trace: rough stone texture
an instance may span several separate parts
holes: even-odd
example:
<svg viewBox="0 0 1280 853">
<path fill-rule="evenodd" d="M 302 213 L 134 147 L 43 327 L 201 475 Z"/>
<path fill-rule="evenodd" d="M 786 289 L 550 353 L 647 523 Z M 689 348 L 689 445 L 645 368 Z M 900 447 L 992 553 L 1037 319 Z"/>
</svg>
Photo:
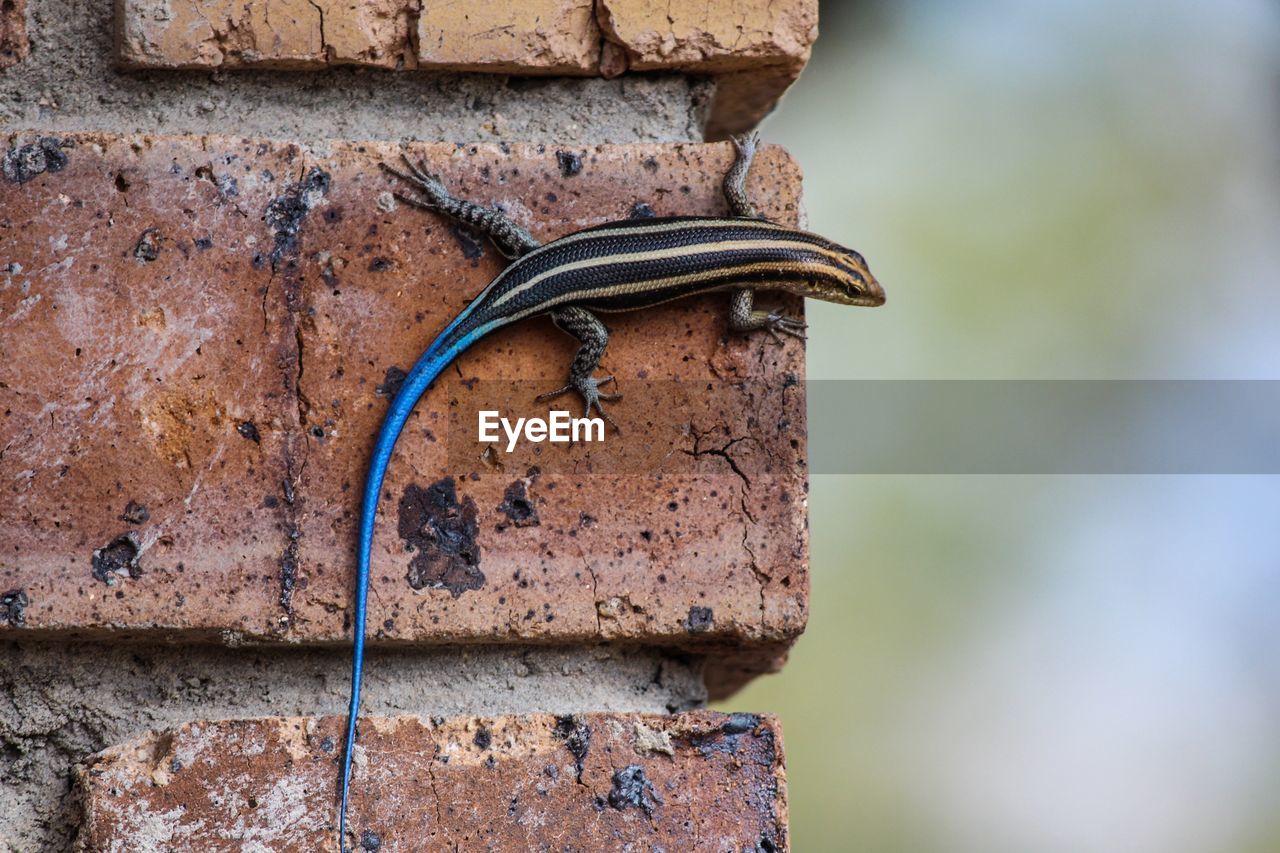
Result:
<svg viewBox="0 0 1280 853">
<path fill-rule="evenodd" d="M 380 0 L 370 3 L 300 0 L 117 0 L 117 49 L 121 62 L 131 67 L 177 69 L 258 67 L 313 68 L 350 64 L 378 67 L 507 73 L 616 76 L 628 71 L 674 71 L 725 78 L 716 93 L 706 127 L 708 138 L 717 139 L 755 126 L 805 66 L 817 31 L 817 0 L 726 0 L 697 4 L 655 4 L 640 0 L 544 0 L 515 4 L 420 3 L 415 0 Z"/>
<path fill-rule="evenodd" d="M 644 0 L 598 0 L 597 15 L 607 39 L 625 51 L 629 70 L 653 70 L 675 67 L 713 73 L 780 64 L 805 64 L 817 35 L 818 7 L 816 0 L 736 0 L 730 2 L 657 4 Z"/>
<path fill-rule="evenodd" d="M 0 74 L 0 131 L 35 130 L 42 134 L 79 131 L 202 133 L 234 132 L 300 141 L 344 137 L 357 139 L 514 140 L 568 144 L 583 142 L 683 141 L 701 138 L 705 107 L 714 84 L 676 74 L 645 75 L 621 80 L 567 77 L 511 79 L 495 74 L 406 74 L 373 67 L 334 67 L 324 71 L 246 70 L 234 72 L 135 71 L 115 67 L 112 3 L 73 0 L 27 0 L 31 56 Z"/>
<path fill-rule="evenodd" d="M 166 0 L 116 0 L 117 50 L 120 61 L 130 66 L 177 69 L 251 65 L 285 68 L 333 64 L 356 64 L 395 69 L 413 56 L 409 46 L 410 4 L 400 0 L 201 0 L 197 2 L 170 2 Z"/>
<path fill-rule="evenodd" d="M 281 715 L 338 715 L 346 708 L 350 660 L 348 650 L 286 647 L 234 649 L 197 645 L 39 643 L 0 643 L 0 757 L 0 851 L 62 851 L 70 849 L 81 820 L 81 805 L 72 786 L 71 767 L 108 746 L 195 719 Z M 526 647 L 372 651 L 366 671 L 365 714 L 484 715 L 539 712 L 566 714 L 586 709 L 659 713 L 687 710 L 704 700 L 699 664 L 651 651 L 598 646 L 575 649 L 542 649 Z"/>
<path fill-rule="evenodd" d="M 471 3 L 426 3 L 418 18 L 418 67 L 520 74 L 594 74 L 599 66 L 601 35 L 595 18 L 593 0 L 526 0 L 519 3 L 493 4 Z"/>
<path fill-rule="evenodd" d="M 803 69 L 818 33 L 818 0 L 739 0 L 706 4 L 656 4 L 643 0 L 599 0 L 596 11 L 606 42 L 602 60 L 603 73 L 608 77 L 628 71 L 676 69 L 691 73 L 716 75 L 717 87 L 705 131 L 706 139 L 721 139 L 755 126 L 770 110 Z"/>
<path fill-rule="evenodd" d="M 560 717 L 544 715 L 424 720 L 418 717 L 380 718 L 362 723 L 348 843 L 379 851 L 436 850 L 780 850 L 786 848 L 786 800 L 780 731 L 774 718 L 694 712 L 673 717 L 607 714 Z M 88 814 L 82 839 L 87 851 L 166 849 L 237 850 L 241 849 L 316 850 L 332 846 L 335 822 L 334 787 L 341 748 L 341 718 L 279 718 L 192 723 L 106 750 L 78 772 Z"/>
<path fill-rule="evenodd" d="M 348 643 L 355 518 L 368 453 L 386 405 L 386 383 L 503 267 L 502 259 L 431 214 L 392 202 L 378 162 L 395 158 L 395 145 L 337 142 L 313 148 L 248 140 L 80 135 L 9 140 L 25 181 L 0 180 L 0 361 L 11 366 L 0 388 L 0 485 L 0 589 L 15 596 L 0 630 L 66 636 L 110 634 Z M 807 605 L 803 348 L 725 332 L 726 296 L 717 295 L 609 318 L 614 334 L 604 363 L 630 396 L 612 409 L 626 430 L 619 446 L 663 449 L 669 464 L 591 465 L 585 448 L 554 448 L 538 470 L 460 449 L 444 439 L 459 390 L 476 380 L 520 380 L 542 389 L 560 385 L 575 345 L 543 321 L 530 321 L 480 341 L 420 403 L 392 460 L 373 552 L 370 621 L 375 643 L 559 643 L 604 640 L 671 645 L 708 655 L 718 693 L 770 667 L 804 626 Z M 555 149 L 538 146 L 414 146 L 457 193 L 504 207 L 542 238 L 624 216 L 642 202 L 661 215 L 724 212 L 718 184 L 732 157 L 728 144 Z M 782 150 L 765 148 L 752 175 L 751 191 L 769 217 L 795 222 L 800 174 Z M 438 581 L 449 554 L 433 545 L 440 524 L 457 524 L 473 563 Z M 694 409 L 660 402 L 675 387 L 698 388 Z M 537 515 L 537 525 L 512 522 L 511 490 Z M 527 396 L 511 401 L 517 413 L 538 413 Z"/>
<path fill-rule="evenodd" d="M 15 65 L 27 57 L 29 50 L 26 28 L 26 0 L 0 0 L 0 69 Z"/>
</svg>

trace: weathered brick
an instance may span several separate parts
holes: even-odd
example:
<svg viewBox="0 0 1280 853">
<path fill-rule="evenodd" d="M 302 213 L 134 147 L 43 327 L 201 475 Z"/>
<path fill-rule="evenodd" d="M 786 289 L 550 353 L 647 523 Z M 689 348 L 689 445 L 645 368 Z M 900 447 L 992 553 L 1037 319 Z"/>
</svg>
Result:
<svg viewBox="0 0 1280 853">
<path fill-rule="evenodd" d="M 500 4 L 426 4 L 418 19 L 418 62 L 420 68 L 524 74 L 594 74 L 599 64 L 601 37 L 595 17 L 593 0 L 526 0 L 520 3 Z"/>
<path fill-rule="evenodd" d="M 22 165 L 0 188 L 0 363 L 8 364 L 1 389 L 0 591 L 25 595 L 21 620 L 3 620 L 2 629 L 61 634 L 220 636 L 238 640 L 349 641 L 355 521 L 367 457 L 387 402 L 378 392 L 506 263 L 434 215 L 390 201 L 391 180 L 376 168 L 400 150 L 389 144 L 331 142 L 319 150 L 248 139 L 86 136 L 12 139 L 7 159 Z M 497 380 L 523 380 L 509 392 L 514 413 L 537 413 L 529 395 L 561 383 L 575 344 L 542 321 L 528 321 L 477 343 L 418 405 L 391 464 L 374 547 L 370 623 L 377 640 L 420 643 L 614 640 L 672 645 L 711 654 L 709 677 L 720 694 L 776 662 L 804 625 L 807 606 L 803 354 L 801 345 L 726 334 L 726 298 L 713 296 L 608 318 L 613 334 L 605 362 L 627 396 L 612 409 L 637 457 L 611 471 L 588 446 L 493 461 L 445 440 L 450 414 Z M 421 145 L 413 149 L 460 194 L 504 206 L 543 239 L 629 214 L 641 202 L 662 215 L 723 213 L 719 181 L 732 156 L 728 145 L 602 146 L 562 152 L 546 147 Z M 459 513 L 474 505 L 474 575 L 451 590 L 424 583 L 414 560 L 437 557 L 418 535 L 420 496 L 434 486 L 452 493 Z M 765 148 L 751 190 L 768 216 L 795 222 L 800 174 L 781 150 Z M 673 388 L 703 388 L 680 406 L 665 401 Z M 536 524 L 511 509 L 512 494 Z"/>
<path fill-rule="evenodd" d="M 705 130 L 707 139 L 722 139 L 753 127 L 769 112 L 805 66 L 818 31 L 817 0 L 751 0 L 704 5 L 682 4 L 657 5 L 642 0 L 599 0 L 597 13 L 606 42 L 602 59 L 602 72 L 609 77 L 628 71 L 671 69 L 715 76 L 717 85 Z"/>
<path fill-rule="evenodd" d="M 709 73 L 735 72 L 774 65 L 801 66 L 807 61 L 812 43 L 817 38 L 818 10 L 817 0 L 736 0 L 732 2 L 654 4 L 645 0 L 599 0 L 597 14 L 606 39 L 624 52 L 629 70 L 679 69 Z"/>
<path fill-rule="evenodd" d="M 413 59 L 408 44 L 410 2 L 403 0 L 161 0 L 116 0 L 117 57 L 127 66 L 177 69 L 252 66 L 283 68 L 321 67 L 327 64 L 354 64 L 393 68 Z"/>
<path fill-rule="evenodd" d="M 388 851 L 432 849 L 493 850 L 782 850 L 787 848 L 787 804 L 780 728 L 772 717 L 694 712 L 669 717 L 620 714 L 589 714 L 570 718 L 545 715 L 429 721 L 417 717 L 367 718 L 361 725 L 348 841 L 358 849 Z M 314 850 L 332 847 L 336 821 L 334 791 L 341 751 L 341 719 L 277 718 L 263 720 L 195 722 L 108 749 L 89 761 L 77 772 L 87 814 L 82 839 L 88 851 L 155 849 L 242 850 Z"/>
<path fill-rule="evenodd" d="M 1 0 L 0 5 L 0 68 L 10 67 L 25 59 L 29 51 L 29 45 L 26 28 L 26 0 Z"/>
<path fill-rule="evenodd" d="M 629 0 L 542 0 L 513 4 L 424 4 L 405 0 L 117 0 L 117 56 L 126 67 L 172 69 L 257 67 L 314 69 L 349 64 L 379 67 L 533 75 L 602 75 L 609 78 L 628 71 L 675 71 L 714 76 L 722 82 L 709 112 L 707 134 L 714 140 L 756 125 L 803 69 L 817 33 L 817 0 L 757 0 L 665 5 Z"/>
</svg>

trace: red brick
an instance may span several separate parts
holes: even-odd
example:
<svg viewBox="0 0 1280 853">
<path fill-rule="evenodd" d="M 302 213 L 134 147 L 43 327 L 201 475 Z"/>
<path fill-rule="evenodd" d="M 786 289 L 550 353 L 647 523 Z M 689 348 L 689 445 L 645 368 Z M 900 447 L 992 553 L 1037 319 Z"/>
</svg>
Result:
<svg viewBox="0 0 1280 853">
<path fill-rule="evenodd" d="M 116 0 L 117 56 L 125 66 L 176 69 L 253 66 L 280 68 L 322 67 L 328 64 L 354 64 L 394 68 L 414 58 L 409 46 L 409 3 L 402 0 L 201 0 Z"/>
<path fill-rule="evenodd" d="M 597 13 L 606 42 L 602 60 L 602 72 L 611 77 L 626 71 L 678 70 L 690 73 L 714 75 L 717 85 L 705 131 L 707 139 L 721 139 L 754 127 L 772 108 L 805 67 L 818 32 L 818 0 L 742 0 L 704 4 L 656 4 L 641 0 L 599 0 Z"/>
<path fill-rule="evenodd" d="M 599 0 L 597 14 L 606 38 L 625 52 L 629 70 L 659 70 L 676 68 L 704 73 L 736 72 L 774 65 L 802 65 L 807 61 L 812 43 L 817 38 L 818 10 L 817 0 L 741 0 L 694 4 L 656 4 L 642 0 Z"/>
<path fill-rule="evenodd" d="M 14 65 L 26 58 L 29 52 L 29 45 L 26 28 L 26 0 L 4 0 L 0 5 L 0 68 L 6 68 Z"/>
<path fill-rule="evenodd" d="M 595 18 L 593 0 L 525 0 L 519 3 L 501 4 L 426 4 L 418 19 L 417 42 L 419 67 L 445 70 L 493 72 L 497 73 L 583 75 L 597 73 L 601 46 L 601 35 Z"/>
<path fill-rule="evenodd" d="M 407 0 L 116 0 L 117 57 L 123 65 L 139 68 L 180 69 L 251 67 L 309 69 L 346 65 L 530 75 L 599 75 L 610 77 L 629 71 L 664 71 L 716 76 L 719 85 L 708 116 L 707 138 L 718 139 L 756 125 L 805 66 L 817 31 L 817 0 L 725 0 L 696 4 L 657 4 L 627 0 L 534 0 L 516 4 L 422 4 Z"/>
<path fill-rule="evenodd" d="M 0 509 L 0 591 L 22 591 L 29 604 L 3 628 L 52 633 L 348 641 L 357 496 L 386 399 L 374 392 L 394 365 L 406 370 L 431 338 L 504 264 L 494 250 L 469 260 L 450 226 L 432 214 L 386 203 L 393 183 L 375 167 L 398 153 L 392 144 L 330 143 L 320 150 L 248 140 L 82 135 L 43 145 L 66 166 L 0 184 L 0 257 L 13 259 L 0 281 L 0 360 L 11 366 L 0 390 L 0 478 L 9 494 Z M 713 296 L 608 318 L 614 334 L 604 363 L 627 394 L 612 410 L 625 430 L 620 443 L 639 454 L 615 472 L 583 469 L 599 450 L 581 447 L 541 459 L 542 473 L 529 476 L 530 455 L 495 465 L 443 441 L 451 408 L 467 398 L 465 385 L 443 380 L 421 402 L 393 458 L 375 542 L 370 622 L 379 640 L 416 643 L 629 640 L 712 653 L 710 677 L 723 693 L 753 672 L 770 669 L 803 628 L 807 607 L 804 406 L 802 346 L 726 334 L 726 297 Z M 415 147 L 459 194 L 506 206 L 541 238 L 627 215 L 637 201 L 664 215 L 724 212 L 718 183 L 732 156 L 727 145 L 624 146 L 577 149 L 582 171 L 567 177 L 555 149 L 533 146 Z M 400 524 L 402 496 L 452 477 L 459 502 L 475 504 L 482 584 L 474 590 L 414 589 Z M 493 335 L 460 358 L 450 380 L 525 380 L 510 399 L 517 412 L 532 405 L 524 394 L 561 384 L 575 344 L 537 319 Z M 798 170 L 781 150 L 766 148 L 751 185 L 765 212 L 786 222 L 797 218 Z M 537 526 L 516 526 L 500 508 L 509 489 L 523 489 L 539 517 Z M 141 549 L 139 576 L 103 571 L 102 555 L 129 556 L 128 533 Z M 700 389 L 687 411 L 661 401 L 671 386 L 650 380 L 678 380 Z M 644 455 L 659 452 L 666 474 Z"/>
<path fill-rule="evenodd" d="M 380 851 L 435 849 L 489 850 L 730 850 L 787 849 L 787 804 L 780 728 L 774 718 L 697 712 L 668 717 L 594 713 L 570 719 L 544 715 L 428 721 L 415 717 L 376 718 L 362 722 L 351 806 L 352 845 L 376 833 Z M 82 839 L 88 851 L 158 849 L 243 850 L 319 850 L 333 846 L 341 719 L 278 718 L 264 720 L 195 722 L 108 749 L 87 762 L 77 773 L 87 813 Z"/>
</svg>

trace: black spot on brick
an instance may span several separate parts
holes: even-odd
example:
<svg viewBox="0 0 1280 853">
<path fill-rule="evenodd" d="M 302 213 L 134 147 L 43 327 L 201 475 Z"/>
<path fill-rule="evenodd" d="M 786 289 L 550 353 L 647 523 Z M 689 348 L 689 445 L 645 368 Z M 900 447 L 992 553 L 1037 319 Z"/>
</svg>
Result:
<svg viewBox="0 0 1280 853">
<path fill-rule="evenodd" d="M 236 428 L 238 433 L 243 437 L 257 444 L 260 444 L 261 438 L 259 431 L 255 423 L 251 421 L 241 421 Z"/>
<path fill-rule="evenodd" d="M 310 211 L 329 190 L 331 185 L 331 175 L 314 166 L 301 181 L 287 185 L 284 192 L 270 201 L 264 214 L 264 220 L 273 233 L 274 247 L 270 257 L 274 271 L 283 257 L 294 250 L 297 244 L 297 236 L 303 222 Z"/>
<path fill-rule="evenodd" d="M 211 238 L 205 237 L 201 238 L 198 238 L 193 241 L 196 248 L 202 251 L 212 248 L 213 242 Z"/>
<path fill-rule="evenodd" d="M 238 181 L 234 176 L 227 174 L 221 174 L 216 177 L 215 182 L 220 195 L 224 200 L 228 198 L 239 196 Z"/>
<path fill-rule="evenodd" d="M 760 838 L 754 853 L 777 853 L 780 849 L 776 842 L 767 835 L 762 835 Z"/>
<path fill-rule="evenodd" d="M 501 531 L 512 525 L 519 528 L 537 526 L 541 523 L 535 507 L 528 495 L 526 481 L 518 480 L 513 482 L 505 489 L 503 501 L 498 505 L 497 510 L 505 515 L 509 521 L 497 524 L 497 529 Z"/>
<path fill-rule="evenodd" d="M 152 227 L 144 230 L 136 243 L 133 254 L 137 260 L 148 262 L 156 260 L 159 254 L 163 237 L 157 228 Z"/>
<path fill-rule="evenodd" d="M 689 633 L 702 633 L 713 627 L 714 617 L 712 608 L 697 606 L 689 607 L 688 615 L 684 623 L 685 630 Z"/>
<path fill-rule="evenodd" d="M 28 595 L 24 589 L 12 589 L 0 595 L 0 623 L 6 623 L 16 627 L 21 626 L 26 622 L 24 613 L 30 602 Z"/>
<path fill-rule="evenodd" d="M 335 747 L 335 742 L 333 738 L 327 735 L 320 743 L 320 747 L 322 751 L 330 753 L 334 751 Z"/>
<path fill-rule="evenodd" d="M 454 478 L 446 477 L 426 488 L 410 483 L 399 502 L 398 532 L 408 550 L 417 552 L 410 564 L 407 578 L 412 589 L 445 588 L 457 599 L 464 591 L 482 588 L 486 578 L 479 568 L 481 553 L 476 537 L 478 533 L 477 510 L 475 503 L 469 496 L 458 502 Z"/>
<path fill-rule="evenodd" d="M 582 171 L 582 160 L 581 155 L 573 152 L 558 150 L 556 156 L 561 172 L 564 177 L 570 177 L 575 176 Z"/>
<path fill-rule="evenodd" d="M 407 372 L 396 366 L 391 366 L 386 369 L 383 383 L 375 387 L 375 391 L 378 395 L 389 397 L 394 397 L 398 392 L 407 376 Z"/>
<path fill-rule="evenodd" d="M 760 725 L 760 718 L 756 715 L 748 713 L 733 713 L 725 723 L 721 725 L 721 730 L 727 734 L 740 734 L 752 731 Z"/>
<path fill-rule="evenodd" d="M 587 755 L 592 735 L 591 729 L 580 716 L 573 715 L 558 717 L 553 732 L 554 736 L 564 741 L 568 750 L 574 758 L 577 778 L 581 783 L 584 762 Z"/>
<path fill-rule="evenodd" d="M 481 750 L 485 750 L 490 747 L 492 740 L 492 736 L 489 730 L 481 726 L 476 732 L 474 736 L 473 741 L 476 747 Z"/>
<path fill-rule="evenodd" d="M 371 260 L 368 268 L 370 272 L 383 272 L 389 269 L 393 266 L 393 262 L 387 258 L 379 257 L 375 257 Z"/>
<path fill-rule="evenodd" d="M 478 266 L 479 260 L 484 254 L 484 244 L 470 232 L 455 223 L 450 226 L 450 231 L 459 245 L 465 258 L 471 261 L 473 267 Z"/>
<path fill-rule="evenodd" d="M 64 141 L 55 137 L 43 137 L 33 143 L 8 150 L 0 163 L 0 170 L 10 182 L 22 183 L 46 172 L 58 172 L 67 165 L 67 157 L 62 149 Z"/>
<path fill-rule="evenodd" d="M 142 574 L 138 561 L 140 546 L 136 536 L 132 531 L 117 537 L 105 546 L 94 551 L 91 559 L 92 577 L 110 586 L 114 584 L 120 576 L 125 574 L 136 579 Z"/>
<path fill-rule="evenodd" d="M 691 739 L 691 744 L 705 757 L 716 753 L 737 754 L 742 745 L 742 738 L 760 726 L 760 718 L 754 714 L 744 713 L 734 713 L 718 729 L 707 734 Z"/>
<path fill-rule="evenodd" d="M 659 167 L 657 160 L 651 156 L 642 161 L 642 165 L 648 172 L 656 172 Z"/>
<path fill-rule="evenodd" d="M 634 204 L 629 215 L 629 219 L 644 219 L 655 218 L 656 214 L 653 208 L 648 203 L 640 201 Z"/>
<path fill-rule="evenodd" d="M 652 783 L 646 778 L 643 768 L 638 765 L 631 765 L 614 772 L 612 779 L 612 788 L 608 796 L 609 805 L 618 810 L 633 807 L 642 809 L 647 816 L 651 816 L 655 808 L 663 802 Z"/>
<path fill-rule="evenodd" d="M 147 507 L 135 501 L 128 501 L 120 518 L 127 523 L 138 525 L 146 523 L 150 517 L 149 511 Z"/>
<path fill-rule="evenodd" d="M 279 604 L 288 616 L 292 617 L 292 598 L 297 582 L 297 574 L 299 562 L 299 548 L 300 530 L 296 527 L 290 527 L 288 531 L 288 541 L 280 559 L 281 589 L 279 600 Z"/>
<path fill-rule="evenodd" d="M 381 847 L 382 843 L 379 835 L 371 830 L 366 830 L 361 833 L 360 844 L 361 848 L 366 851 L 378 851 Z"/>
</svg>

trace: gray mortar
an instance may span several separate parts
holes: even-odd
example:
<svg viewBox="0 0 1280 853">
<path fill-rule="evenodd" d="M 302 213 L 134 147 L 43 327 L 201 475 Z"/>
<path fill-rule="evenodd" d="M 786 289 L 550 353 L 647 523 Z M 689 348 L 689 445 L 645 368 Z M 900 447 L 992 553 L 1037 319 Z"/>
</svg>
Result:
<svg viewBox="0 0 1280 853">
<path fill-rule="evenodd" d="M 0 646 L 4 664 L 0 671 L 0 849 L 8 851 L 58 851 L 70 849 L 79 826 L 80 810 L 71 783 L 71 767 L 88 755 L 152 729 L 166 728 L 187 720 L 296 715 L 344 715 L 350 675 L 350 651 L 288 647 L 236 649 L 214 646 L 157 646 L 69 643 L 7 642 Z M 700 664 L 652 650 L 597 646 L 577 649 L 469 647 L 460 649 L 370 651 L 366 672 L 364 713 L 375 715 L 406 713 L 449 716 L 536 712 L 566 713 L 593 710 L 665 713 L 700 706 L 706 699 Z"/>
<path fill-rule="evenodd" d="M 699 141 L 712 84 L 676 75 L 628 76 L 614 80 L 538 78 L 341 69 L 318 72 L 126 72 L 113 66 L 112 3 L 107 0 L 29 0 L 30 58 L 0 73 L 0 131 L 230 134 L 318 142 L 324 138 L 563 142 Z M 145 731 L 195 719 L 344 713 L 349 681 L 349 651 L 321 649 L 5 642 L 0 653 L 0 850 L 67 850 L 78 829 L 79 813 L 70 786 L 71 766 L 96 751 Z M 695 707 L 706 700 L 700 665 L 651 651 L 596 647 L 557 650 L 507 647 L 370 652 L 364 712 L 455 715 L 602 710 L 661 712 Z"/>
<path fill-rule="evenodd" d="M 343 68 L 312 72 L 137 72 L 116 70 L 113 61 L 113 13 L 111 0 L 28 0 L 28 19 L 31 53 L 28 59 L 0 73 L 0 130 L 223 134 L 308 140 L 328 137 L 367 139 L 415 139 L 451 141 L 616 142 L 700 140 L 712 83 L 677 75 L 624 76 L 610 81 L 593 78 L 511 78 L 502 75 L 448 74 Z"/>
</svg>

